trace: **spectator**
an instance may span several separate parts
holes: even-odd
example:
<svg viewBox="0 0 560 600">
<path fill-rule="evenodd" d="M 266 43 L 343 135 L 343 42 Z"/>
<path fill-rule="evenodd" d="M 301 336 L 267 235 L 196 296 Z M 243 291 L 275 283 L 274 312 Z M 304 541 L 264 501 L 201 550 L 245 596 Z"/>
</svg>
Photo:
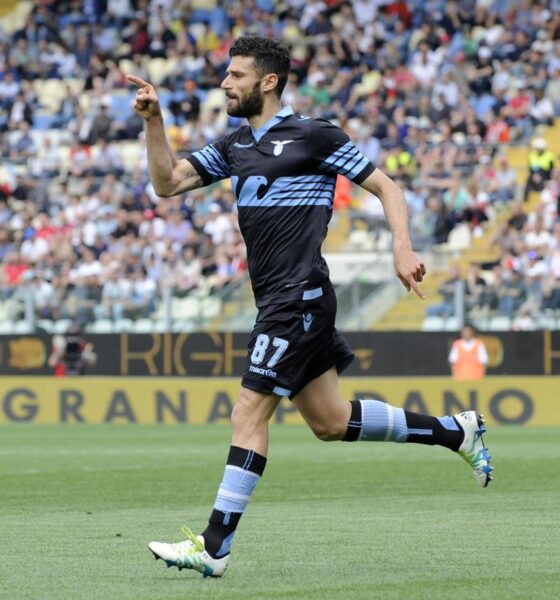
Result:
<svg viewBox="0 0 560 600">
<path fill-rule="evenodd" d="M 203 231 L 212 238 L 212 241 L 215 246 L 219 246 L 230 241 L 233 231 L 233 226 L 230 218 L 223 213 L 218 203 L 212 203 L 209 207 L 208 217 L 206 223 L 204 224 Z"/>
<path fill-rule="evenodd" d="M 530 109 L 529 113 L 534 126 L 543 125 L 552 126 L 554 121 L 555 111 L 554 106 L 552 101 L 549 97 L 545 96 L 545 91 L 541 88 L 535 88 L 535 98 L 534 103 Z"/>
<path fill-rule="evenodd" d="M 95 307 L 101 303 L 102 290 L 97 275 L 92 274 L 81 277 L 76 277 L 65 300 L 62 310 L 62 316 L 72 320 L 81 326 L 87 325 L 95 320 Z"/>
<path fill-rule="evenodd" d="M 9 157 L 12 162 L 16 164 L 26 164 L 28 160 L 32 158 L 37 151 L 36 145 L 31 135 L 30 126 L 29 122 L 25 120 L 21 120 L 17 126 L 13 126 L 18 129 L 12 133 L 12 142 L 10 146 Z"/>
<path fill-rule="evenodd" d="M 96 151 L 92 157 L 91 166 L 91 171 L 94 176 L 101 177 L 109 174 L 113 174 L 118 177 L 124 176 L 124 164 L 122 156 L 118 147 L 115 143 L 111 142 L 106 138 L 100 137 L 96 145 Z"/>
<path fill-rule="evenodd" d="M 507 156 L 500 156 L 498 160 L 498 166 L 495 177 L 495 183 L 490 190 L 490 198 L 492 202 L 497 202 L 505 204 L 515 199 L 515 197 L 517 186 L 517 175 L 514 169 L 509 164 Z"/>
<path fill-rule="evenodd" d="M 526 202 L 531 191 L 542 191 L 546 183 L 550 178 L 555 162 L 555 156 L 548 148 L 546 140 L 540 137 L 533 140 L 531 145 L 532 149 L 528 157 L 529 174 L 525 188 L 524 197 Z"/>
<path fill-rule="evenodd" d="M 117 268 L 112 268 L 109 272 L 108 276 L 102 287 L 101 298 L 101 303 L 95 307 L 96 318 L 111 318 L 115 320 L 119 320 L 123 318 L 126 303 L 131 296 L 132 288 L 131 282 L 125 278 L 122 272 Z"/>
<path fill-rule="evenodd" d="M 499 312 L 507 317 L 512 318 L 517 310 L 523 305 L 527 297 L 527 290 L 524 282 L 522 272 L 518 269 L 513 269 L 507 279 L 502 280 L 501 285 L 497 288 L 498 306 Z"/>
<path fill-rule="evenodd" d="M 20 83 L 15 78 L 14 74 L 10 69 L 3 72 L 3 76 L 0 80 L 0 107 L 7 111 L 10 109 L 16 99 L 17 95 L 20 94 Z"/>
<path fill-rule="evenodd" d="M 175 283 L 174 294 L 179 297 L 184 297 L 194 290 L 202 286 L 202 267 L 200 259 L 196 256 L 193 246 L 186 246 L 183 251 L 182 258 L 179 264 Z"/>
<path fill-rule="evenodd" d="M 56 128 L 58 127 L 63 128 L 73 120 L 77 115 L 79 104 L 79 99 L 68 83 L 65 87 L 65 95 L 60 102 L 59 107 L 52 124 L 52 128 Z"/>
<path fill-rule="evenodd" d="M 92 122 L 89 137 L 89 144 L 95 144 L 100 140 L 108 141 L 112 135 L 112 120 L 108 113 L 108 106 L 105 104 L 100 104 L 98 111 L 94 117 Z"/>
<path fill-rule="evenodd" d="M 174 118 L 175 124 L 180 126 L 186 121 L 195 121 L 199 118 L 201 101 L 198 95 L 197 86 L 195 80 L 188 80 L 184 83 L 182 92 L 176 92 L 169 104 L 169 108 Z"/>
<path fill-rule="evenodd" d="M 486 287 L 486 281 L 481 275 L 481 268 L 480 264 L 474 263 L 470 263 L 465 280 L 465 303 L 466 311 L 469 313 L 477 312 L 482 308 L 485 289 Z"/>
<path fill-rule="evenodd" d="M 508 224 L 512 227 L 519 232 L 524 228 L 527 221 L 528 217 L 524 210 L 523 205 L 519 202 L 513 205 L 511 209 L 510 215 L 508 219 Z"/>
<path fill-rule="evenodd" d="M 438 293 L 442 297 L 442 301 L 434 304 L 428 305 L 426 309 L 426 314 L 429 316 L 440 316 L 446 318 L 452 316 L 455 312 L 455 297 L 457 286 L 463 282 L 460 266 L 454 266 L 452 268 L 450 277 L 446 279 L 438 289 Z"/>
<path fill-rule="evenodd" d="M 131 294 L 125 302 L 124 316 L 135 319 L 143 317 L 147 317 L 155 310 L 156 294 L 156 286 L 155 282 L 147 277 L 147 272 L 145 268 L 141 267 L 136 269 L 128 276 L 128 281 L 131 287 Z"/>
</svg>

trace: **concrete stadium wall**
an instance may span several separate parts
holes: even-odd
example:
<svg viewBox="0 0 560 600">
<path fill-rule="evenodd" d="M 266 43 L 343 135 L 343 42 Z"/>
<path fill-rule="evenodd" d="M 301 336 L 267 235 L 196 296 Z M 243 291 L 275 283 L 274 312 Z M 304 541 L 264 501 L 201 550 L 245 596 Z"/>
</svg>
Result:
<svg viewBox="0 0 560 600">
<path fill-rule="evenodd" d="M 227 423 L 239 388 L 239 378 L 88 377 L 62 378 L 44 377 L 0 377 L 0 423 L 53 423 L 180 424 Z M 448 377 L 412 378 L 377 378 L 343 377 L 340 381 L 343 396 L 349 400 L 357 398 L 376 398 L 407 409 L 437 415 L 452 414 L 463 410 L 474 409 L 485 414 L 490 424 L 519 424 L 535 426 L 560 426 L 560 379 L 556 377 L 497 377 L 488 377 L 480 382 L 456 382 Z M 303 422 L 288 399 L 283 399 L 273 420 L 277 423 L 294 424 Z"/>
</svg>

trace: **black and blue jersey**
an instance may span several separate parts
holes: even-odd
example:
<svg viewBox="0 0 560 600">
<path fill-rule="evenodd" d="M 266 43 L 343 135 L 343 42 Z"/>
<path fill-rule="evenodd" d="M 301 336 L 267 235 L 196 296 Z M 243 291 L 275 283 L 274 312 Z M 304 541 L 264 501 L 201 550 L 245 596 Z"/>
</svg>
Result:
<svg viewBox="0 0 560 600">
<path fill-rule="evenodd" d="M 326 263 L 321 255 L 321 248 L 332 213 L 336 175 L 341 174 L 358 183 L 364 181 L 376 168 L 355 147 L 346 133 L 326 120 L 311 118 L 294 113 L 290 107 L 285 107 L 258 130 L 245 126 L 198 151 L 189 155 L 188 159 L 202 178 L 205 185 L 231 177 L 232 188 L 237 199 L 239 225 L 247 247 L 248 267 L 257 304 L 285 295 L 287 291 L 321 285 L 328 280 L 329 274 Z"/>
</svg>

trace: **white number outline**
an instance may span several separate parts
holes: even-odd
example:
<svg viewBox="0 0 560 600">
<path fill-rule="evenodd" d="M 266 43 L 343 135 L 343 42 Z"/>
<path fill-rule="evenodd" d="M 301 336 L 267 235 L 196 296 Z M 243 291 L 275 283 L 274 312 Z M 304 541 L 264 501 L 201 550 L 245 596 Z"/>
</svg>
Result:
<svg viewBox="0 0 560 600">
<path fill-rule="evenodd" d="M 256 365 L 261 364 L 264 359 L 267 350 L 270 342 L 269 336 L 265 334 L 259 334 L 256 340 L 251 356 L 251 362 Z"/>
<path fill-rule="evenodd" d="M 289 346 L 289 342 L 286 340 L 276 337 L 275 337 L 272 342 L 273 347 L 277 348 L 276 352 L 273 355 L 267 364 L 267 367 L 271 368 L 276 365 Z"/>
<path fill-rule="evenodd" d="M 261 364 L 264 359 L 270 343 L 270 339 L 268 335 L 264 334 L 259 334 L 256 340 L 250 359 L 255 366 Z M 289 342 L 283 338 L 274 337 L 272 341 L 272 345 L 276 350 L 268 362 L 266 366 L 270 368 L 274 367 L 278 362 L 289 346 Z"/>
</svg>

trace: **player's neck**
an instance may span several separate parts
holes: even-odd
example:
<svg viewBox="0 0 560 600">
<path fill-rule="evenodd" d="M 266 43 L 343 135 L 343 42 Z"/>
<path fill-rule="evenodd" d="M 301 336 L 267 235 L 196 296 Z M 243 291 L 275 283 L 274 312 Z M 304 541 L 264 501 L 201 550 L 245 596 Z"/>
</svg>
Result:
<svg viewBox="0 0 560 600">
<path fill-rule="evenodd" d="M 275 98 L 265 102 L 263 107 L 263 111 L 258 115 L 254 115 L 248 119 L 249 123 L 253 129 L 258 129 L 278 113 L 281 109 L 282 105 L 279 99 Z"/>
</svg>

